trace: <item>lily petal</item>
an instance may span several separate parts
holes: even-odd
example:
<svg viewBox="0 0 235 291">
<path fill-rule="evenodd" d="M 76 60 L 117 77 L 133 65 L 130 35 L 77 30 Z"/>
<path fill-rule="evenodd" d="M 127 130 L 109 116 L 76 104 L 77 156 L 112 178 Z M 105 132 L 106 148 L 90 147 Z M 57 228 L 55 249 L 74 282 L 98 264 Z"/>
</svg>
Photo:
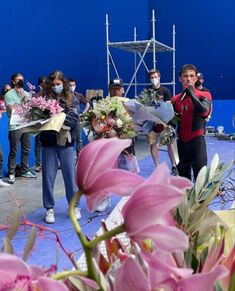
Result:
<svg viewBox="0 0 235 291">
<path fill-rule="evenodd" d="M 216 281 L 217 280 L 221 278 L 227 276 L 228 272 L 226 268 L 220 265 L 219 264 L 212 272 L 206 273 L 202 273 L 196 274 L 188 278 L 180 280 L 178 284 L 179 291 L 180 290 L 188 290 L 192 291 L 213 290 L 213 286 Z"/>
<path fill-rule="evenodd" d="M 69 291 L 69 289 L 62 283 L 58 281 L 50 279 L 51 278 L 42 277 L 38 278 L 38 279 L 36 284 L 37 288 L 41 288 L 38 290 L 49 291 L 53 290 L 60 291 Z M 37 290 L 36 288 L 35 290 Z"/>
<path fill-rule="evenodd" d="M 170 185 L 145 184 L 138 187 L 136 191 L 132 195 L 125 205 L 122 210 L 122 214 L 124 219 L 124 223 L 127 231 L 130 236 L 132 236 L 151 225 L 156 224 L 158 219 L 167 213 L 171 209 L 180 203 L 183 196 L 183 192 L 174 187 Z"/>
<path fill-rule="evenodd" d="M 111 138 L 109 139 L 100 139 L 92 142 L 85 146 L 82 150 L 79 156 L 77 167 L 77 183 L 79 188 L 84 190 L 84 185 L 86 186 L 85 188 L 89 187 L 94 179 L 102 172 L 113 167 L 116 162 L 117 158 L 123 150 L 131 144 L 131 139 L 125 139 Z"/>
<path fill-rule="evenodd" d="M 9 282 L 13 280 L 14 281 L 18 274 L 19 275 L 26 276 L 30 277 L 30 270 L 23 260 L 16 256 L 10 254 L 2 253 L 0 255 L 0 287 Z"/>
<path fill-rule="evenodd" d="M 94 182 L 90 188 L 86 190 L 87 208 L 89 211 L 93 211 L 96 207 L 99 201 L 100 201 L 108 196 L 110 192 L 120 195 L 125 196 L 130 195 L 131 192 L 145 180 L 144 178 L 135 174 L 124 170 L 116 169 L 111 170 L 107 171 L 100 175 Z"/>
<path fill-rule="evenodd" d="M 153 240 L 156 247 L 162 250 L 170 252 L 179 251 L 183 251 L 187 249 L 188 247 L 188 238 L 185 233 L 176 227 L 169 226 L 165 225 L 154 225 L 145 229 L 140 232 L 135 236 L 134 235 L 134 239 L 142 240 L 149 239 L 149 238 Z"/>
<path fill-rule="evenodd" d="M 114 291 L 134 291 L 132 290 L 139 291 L 149 291 L 151 290 L 149 282 L 145 274 L 141 268 L 138 264 L 134 259 L 129 257 L 125 260 L 124 261 L 122 265 L 118 270 L 116 274 L 115 280 Z"/>
</svg>

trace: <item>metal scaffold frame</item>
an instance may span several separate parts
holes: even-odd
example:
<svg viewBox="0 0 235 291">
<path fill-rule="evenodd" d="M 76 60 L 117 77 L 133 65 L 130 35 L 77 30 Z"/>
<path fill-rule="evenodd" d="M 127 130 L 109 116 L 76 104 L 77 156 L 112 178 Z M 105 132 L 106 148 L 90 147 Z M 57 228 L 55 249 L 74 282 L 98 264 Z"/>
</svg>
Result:
<svg viewBox="0 0 235 291">
<path fill-rule="evenodd" d="M 137 36 L 136 27 L 134 29 L 134 41 L 114 42 L 110 42 L 109 37 L 109 23 L 108 14 L 106 14 L 106 51 L 107 73 L 107 85 L 110 81 L 110 65 L 112 64 L 114 70 L 117 77 L 119 78 L 119 74 L 110 51 L 110 47 L 115 48 L 134 53 L 134 66 L 135 70 L 129 83 L 123 83 L 128 87 L 125 91 L 125 97 L 126 97 L 132 85 L 135 89 L 135 96 L 137 96 L 137 86 L 144 86 L 149 84 L 147 83 L 138 83 L 137 76 L 141 64 L 143 64 L 147 72 L 149 72 L 149 69 L 144 59 L 147 53 L 152 53 L 152 68 L 156 69 L 157 57 L 156 59 L 157 52 L 172 52 L 172 81 L 163 83 L 160 84 L 172 86 L 173 96 L 175 95 L 175 81 L 176 77 L 175 75 L 176 61 L 175 54 L 176 50 L 175 45 L 175 38 L 176 34 L 175 29 L 175 25 L 173 25 L 172 36 L 172 47 L 166 45 L 156 40 L 156 30 L 155 25 L 156 21 L 155 16 L 155 12 L 156 11 L 152 10 L 152 38 L 148 40 L 137 40 Z M 137 57 L 140 57 L 138 62 Z"/>
</svg>

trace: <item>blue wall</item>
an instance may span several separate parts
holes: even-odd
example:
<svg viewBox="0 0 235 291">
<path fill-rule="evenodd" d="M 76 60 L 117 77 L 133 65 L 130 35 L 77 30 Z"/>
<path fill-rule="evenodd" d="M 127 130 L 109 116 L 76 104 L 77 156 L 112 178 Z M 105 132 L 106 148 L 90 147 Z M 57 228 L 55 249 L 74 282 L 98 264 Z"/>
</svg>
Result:
<svg viewBox="0 0 235 291">
<path fill-rule="evenodd" d="M 211 89 L 214 99 L 235 99 L 235 83 L 234 81 L 235 69 L 235 0 L 216 1 L 214 0 L 199 0 L 190 2 L 186 0 L 174 1 L 176 0 L 151 0 L 149 8 L 149 18 L 151 13 L 151 9 L 155 9 L 157 17 L 157 39 L 162 42 L 171 43 L 171 37 L 169 34 L 172 24 L 176 24 L 176 54 L 177 74 L 181 66 L 186 63 L 192 63 L 196 65 L 198 69 L 204 73 L 206 87 Z M 166 63 L 163 55 L 159 61 L 159 66 L 162 72 L 167 74 L 168 70 L 165 65 Z M 180 90 L 180 85 L 177 89 Z"/>
</svg>

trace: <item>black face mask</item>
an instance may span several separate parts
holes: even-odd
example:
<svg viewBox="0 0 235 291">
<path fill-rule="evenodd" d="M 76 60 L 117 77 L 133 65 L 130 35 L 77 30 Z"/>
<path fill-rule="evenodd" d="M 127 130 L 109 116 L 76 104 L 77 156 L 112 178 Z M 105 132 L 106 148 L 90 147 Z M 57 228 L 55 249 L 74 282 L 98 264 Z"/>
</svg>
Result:
<svg viewBox="0 0 235 291">
<path fill-rule="evenodd" d="M 195 83 L 196 88 L 197 87 L 200 87 L 202 84 L 203 83 L 199 80 L 198 79 Z"/>
<path fill-rule="evenodd" d="M 22 80 L 20 80 L 16 83 L 17 87 L 22 88 L 23 88 L 24 84 L 24 81 Z"/>
</svg>

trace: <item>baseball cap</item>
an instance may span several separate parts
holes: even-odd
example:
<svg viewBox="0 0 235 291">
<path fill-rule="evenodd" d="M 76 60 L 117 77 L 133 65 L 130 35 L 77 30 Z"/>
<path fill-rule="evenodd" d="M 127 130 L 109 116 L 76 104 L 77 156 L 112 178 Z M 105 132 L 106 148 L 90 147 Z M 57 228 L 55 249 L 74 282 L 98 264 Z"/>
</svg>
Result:
<svg viewBox="0 0 235 291">
<path fill-rule="evenodd" d="M 111 80 L 109 84 L 109 88 L 110 87 L 118 86 L 123 87 L 123 83 L 122 79 L 118 78 Z"/>
<path fill-rule="evenodd" d="M 198 71 L 197 76 L 199 79 L 204 79 L 204 77 L 202 73 L 200 71 L 199 73 Z"/>
</svg>

